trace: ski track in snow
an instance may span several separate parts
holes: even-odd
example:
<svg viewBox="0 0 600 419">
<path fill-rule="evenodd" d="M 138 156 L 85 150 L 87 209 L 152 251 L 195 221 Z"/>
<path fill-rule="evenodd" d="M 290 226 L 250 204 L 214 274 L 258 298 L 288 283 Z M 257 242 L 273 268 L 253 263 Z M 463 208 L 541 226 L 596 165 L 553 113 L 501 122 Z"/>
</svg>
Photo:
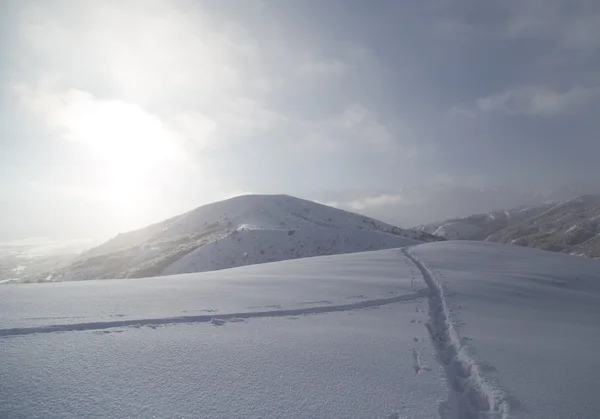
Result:
<svg viewBox="0 0 600 419">
<path fill-rule="evenodd" d="M 431 369 L 423 360 L 423 354 L 424 350 L 422 347 L 421 349 L 413 348 L 412 351 L 414 364 L 413 365 L 414 371 L 415 369 L 415 374 L 419 374 L 422 371 L 430 371 Z"/>
<path fill-rule="evenodd" d="M 439 411 L 442 419 L 507 419 L 509 415 L 509 405 L 505 393 L 485 380 L 476 361 L 469 355 L 456 330 L 444 297 L 444 291 L 442 286 L 432 273 L 418 258 L 405 248 L 401 251 L 417 267 L 428 287 L 429 313 L 429 320 L 426 325 L 430 335 L 438 360 L 443 368 L 449 392 L 448 400 L 441 403 Z M 415 370 L 417 374 L 422 368 L 415 350 Z"/>
<path fill-rule="evenodd" d="M 401 302 L 409 302 L 427 296 L 428 289 L 421 289 L 411 293 L 389 298 L 362 301 L 354 303 L 332 306 L 320 306 L 301 308 L 221 314 L 217 315 L 202 315 L 147 319 L 135 319 L 62 324 L 0 329 L 0 338 L 5 337 L 61 332 L 87 331 L 126 327 L 139 327 L 146 326 L 153 327 L 184 323 L 209 323 L 216 326 L 220 326 L 226 323 L 243 321 L 253 318 L 284 317 L 345 311 L 370 308 Z"/>
</svg>

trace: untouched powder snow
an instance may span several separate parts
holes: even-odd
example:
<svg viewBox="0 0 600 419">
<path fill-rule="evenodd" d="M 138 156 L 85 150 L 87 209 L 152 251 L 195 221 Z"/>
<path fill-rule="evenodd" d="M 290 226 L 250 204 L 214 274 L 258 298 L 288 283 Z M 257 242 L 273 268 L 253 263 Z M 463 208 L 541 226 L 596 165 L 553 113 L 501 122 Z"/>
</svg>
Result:
<svg viewBox="0 0 600 419">
<path fill-rule="evenodd" d="M 254 419 L 265 418 L 490 419 L 529 418 L 533 419 L 598 418 L 596 398 L 600 392 L 598 346 L 600 342 L 600 262 L 503 244 L 464 241 L 432 243 L 407 248 L 303 259 L 208 272 L 126 281 L 98 281 L 0 286 L 0 361 L 0 418 L 109 418 L 118 417 L 235 418 Z"/>
<path fill-rule="evenodd" d="M 8 285 L 0 288 L 0 305 L 2 309 L 0 335 L 6 335 L 6 329 L 104 322 L 108 327 L 130 321 L 134 323 L 150 319 L 167 324 L 171 319 L 198 316 L 214 317 L 233 313 L 278 312 L 285 310 L 306 310 L 316 307 L 330 307 L 398 298 L 408 295 L 412 298 L 427 288 L 422 283 L 417 287 L 399 257 L 399 250 L 318 257 L 248 266 L 227 270 L 122 281 L 116 280 Z"/>
</svg>

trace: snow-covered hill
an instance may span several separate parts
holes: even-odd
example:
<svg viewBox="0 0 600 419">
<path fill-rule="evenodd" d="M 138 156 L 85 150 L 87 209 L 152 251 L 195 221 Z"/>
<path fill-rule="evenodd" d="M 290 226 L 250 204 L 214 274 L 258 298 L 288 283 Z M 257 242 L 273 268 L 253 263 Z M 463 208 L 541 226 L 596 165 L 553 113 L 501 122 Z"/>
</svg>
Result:
<svg viewBox="0 0 600 419">
<path fill-rule="evenodd" d="M 144 277 L 189 272 L 197 272 L 311 256 L 336 254 L 399 247 L 436 239 L 426 233 L 402 229 L 367 217 L 308 201 L 284 195 L 247 195 L 203 206 L 189 212 L 139 230 L 119 235 L 113 239 L 85 253 L 72 264 L 51 274 L 51 280 L 71 280 Z"/>
<path fill-rule="evenodd" d="M 125 281 L 96 281 L 0 286 L 0 344 L 3 350 L 0 365 L 0 417 L 8 419 L 29 417 L 92 418 L 225 418 L 432 419 L 556 419 L 597 417 L 600 328 L 600 261 L 495 243 L 457 241 L 424 244 L 408 248 L 300 259 L 218 271 Z"/>
<path fill-rule="evenodd" d="M 556 204 L 547 210 L 529 219 L 525 222 L 518 223 L 500 231 L 487 239 L 490 241 L 508 243 L 554 251 L 581 255 L 600 259 L 600 195 L 585 195 L 574 199 Z"/>
<path fill-rule="evenodd" d="M 165 268 L 161 275 L 207 271 L 232 267 L 313 256 L 339 254 L 398 247 L 415 244 L 415 240 L 375 231 L 367 231 L 356 229 L 347 229 L 330 231 L 321 227 L 314 227 L 295 230 L 270 230 L 256 229 L 236 231 L 220 240 L 216 240 L 194 250 Z"/>
<path fill-rule="evenodd" d="M 600 258 L 600 195 L 582 195 L 582 196 L 562 202 L 475 215 L 459 219 L 430 224 L 417 227 L 418 231 L 428 232 L 448 239 L 471 240 L 482 240 L 512 244 L 596 258 Z"/>
<path fill-rule="evenodd" d="M 471 238 L 481 234 L 483 229 L 475 225 L 464 222 L 458 221 L 442 223 L 434 232 L 433 234 L 438 236 L 443 237 L 449 240 Z"/>
<path fill-rule="evenodd" d="M 513 209 L 498 211 L 482 214 L 477 214 L 461 218 L 457 218 L 418 226 L 416 230 L 440 236 L 449 240 L 483 240 L 510 226 L 518 224 L 538 215 L 553 207 L 556 203 L 548 203 L 533 206 L 519 207 Z"/>
</svg>

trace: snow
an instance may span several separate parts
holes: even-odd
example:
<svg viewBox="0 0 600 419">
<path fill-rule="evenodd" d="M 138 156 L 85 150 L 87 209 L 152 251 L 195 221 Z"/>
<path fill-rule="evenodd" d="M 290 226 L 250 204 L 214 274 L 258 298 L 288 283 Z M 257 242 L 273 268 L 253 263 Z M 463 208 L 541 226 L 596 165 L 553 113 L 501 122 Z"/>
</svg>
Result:
<svg viewBox="0 0 600 419">
<path fill-rule="evenodd" d="M 267 230 L 280 229 L 293 229 L 321 227 L 340 229 L 355 229 L 361 227 L 381 231 L 391 231 L 394 227 L 388 224 L 366 217 L 313 202 L 285 195 L 245 195 L 218 202 L 200 207 L 180 217 L 173 223 L 164 228 L 161 234 L 172 236 L 196 231 L 206 225 L 227 224 L 233 228 L 244 227 Z M 402 231 L 407 237 L 418 238 L 417 233 L 406 230 Z"/>
<path fill-rule="evenodd" d="M 575 224 L 573 225 L 565 231 L 565 234 L 569 234 L 571 233 L 576 234 L 578 231 L 583 229 L 583 226 L 579 224 Z"/>
<path fill-rule="evenodd" d="M 505 211 L 504 212 L 511 225 L 524 221 L 529 218 L 532 218 L 541 214 L 555 207 L 557 204 L 549 203 L 543 203 L 543 204 L 521 207 L 516 208 Z"/>
<path fill-rule="evenodd" d="M 445 223 L 438 227 L 433 234 L 438 236 L 443 237 L 449 240 L 460 239 L 466 239 L 471 238 L 476 235 L 482 232 L 482 229 L 474 225 L 459 221 Z"/>
<path fill-rule="evenodd" d="M 600 393 L 598 346 L 600 342 L 600 261 L 501 244 L 462 241 L 430 243 L 406 248 L 292 260 L 218 271 L 141 279 L 9 285 L 0 287 L 0 344 L 3 350 L 0 365 L 0 418 L 110 418 L 114 417 L 241 418 L 405 418 L 482 419 L 533 418 L 555 419 L 597 417 L 596 397 Z"/>
<path fill-rule="evenodd" d="M 161 275 L 209 271 L 247 265 L 322 255 L 328 255 L 394 248 L 417 244 L 417 240 L 380 232 L 354 229 L 341 229 L 332 231 L 324 228 L 304 228 L 299 230 L 284 230 L 244 229 L 202 246 L 189 253 L 164 269 Z"/>
<path fill-rule="evenodd" d="M 91 246 L 93 242 L 89 240 L 80 239 L 59 241 L 46 238 L 36 238 L 32 239 L 0 242 L 0 284 L 15 281 L 19 281 L 31 277 L 46 278 L 49 270 L 68 264 L 81 252 L 87 247 Z"/>
<path fill-rule="evenodd" d="M 424 303 L 424 285 L 417 282 L 414 270 L 398 249 L 264 264 L 222 271 L 125 281 L 114 280 L 4 286 L 0 291 L 2 360 L 0 373 L 0 417 L 88 418 L 141 417 L 213 418 L 430 418 L 437 414 L 437 400 L 443 396 L 444 387 L 434 370 L 436 363 L 428 349 Z"/>
<path fill-rule="evenodd" d="M 125 233 L 85 253 L 70 265 L 50 273 L 53 281 L 150 277 L 162 275 L 214 270 L 297 258 L 402 247 L 436 239 L 423 233 L 402 229 L 367 217 L 308 201 L 284 195 L 247 195 L 203 206 L 187 213 L 133 232 Z M 47 272 L 37 280 L 49 277 Z"/>
<path fill-rule="evenodd" d="M 467 339 L 464 351 L 468 359 L 478 360 L 478 373 L 486 376 L 488 388 L 510 405 L 510 418 L 589 418 L 598 416 L 598 409 L 595 399 L 600 391 L 600 382 L 596 373 L 600 370 L 600 359 L 597 355 L 597 348 L 600 343 L 600 262 L 531 249 L 489 243 L 449 242 L 441 245 L 427 244 L 410 249 L 410 253 L 421 262 L 434 281 L 445 289 L 444 301 L 458 335 Z"/>
<path fill-rule="evenodd" d="M 456 219 L 457 218 L 417 226 L 415 230 L 434 234 L 443 237 L 449 240 L 475 240 L 483 238 L 482 235 L 490 236 L 485 240 L 494 241 L 494 236 L 501 235 L 504 229 L 524 221 L 545 212 L 550 208 L 554 208 L 555 204 L 544 203 L 539 205 L 519 207 L 511 209 L 498 211 L 482 214 L 476 214 Z"/>
<path fill-rule="evenodd" d="M 14 282 L 17 282 L 17 279 L 2 279 L 4 280 L 0 280 L 0 284 L 6 284 Z"/>
<path fill-rule="evenodd" d="M 564 225 L 576 220 L 580 217 L 580 214 L 576 213 L 567 213 L 552 223 L 553 226 L 558 227 L 563 227 Z"/>
</svg>

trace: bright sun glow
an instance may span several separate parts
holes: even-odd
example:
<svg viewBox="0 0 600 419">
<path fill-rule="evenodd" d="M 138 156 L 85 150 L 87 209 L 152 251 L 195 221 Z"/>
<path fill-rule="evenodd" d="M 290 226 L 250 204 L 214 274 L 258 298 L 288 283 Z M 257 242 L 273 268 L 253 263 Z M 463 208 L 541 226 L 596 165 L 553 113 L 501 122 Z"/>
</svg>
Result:
<svg viewBox="0 0 600 419">
<path fill-rule="evenodd" d="M 125 208 L 142 204 L 144 189 L 148 187 L 149 179 L 155 171 L 167 164 L 179 162 L 183 156 L 175 135 L 169 131 L 159 119 L 153 116 L 137 105 L 131 104 L 116 100 L 105 101 L 96 99 L 91 95 L 81 91 L 71 90 L 63 100 L 61 112 L 55 114 L 51 122 L 63 130 L 63 135 L 70 140 L 86 146 L 91 153 L 100 176 L 105 180 L 106 197 L 112 204 Z"/>
</svg>

